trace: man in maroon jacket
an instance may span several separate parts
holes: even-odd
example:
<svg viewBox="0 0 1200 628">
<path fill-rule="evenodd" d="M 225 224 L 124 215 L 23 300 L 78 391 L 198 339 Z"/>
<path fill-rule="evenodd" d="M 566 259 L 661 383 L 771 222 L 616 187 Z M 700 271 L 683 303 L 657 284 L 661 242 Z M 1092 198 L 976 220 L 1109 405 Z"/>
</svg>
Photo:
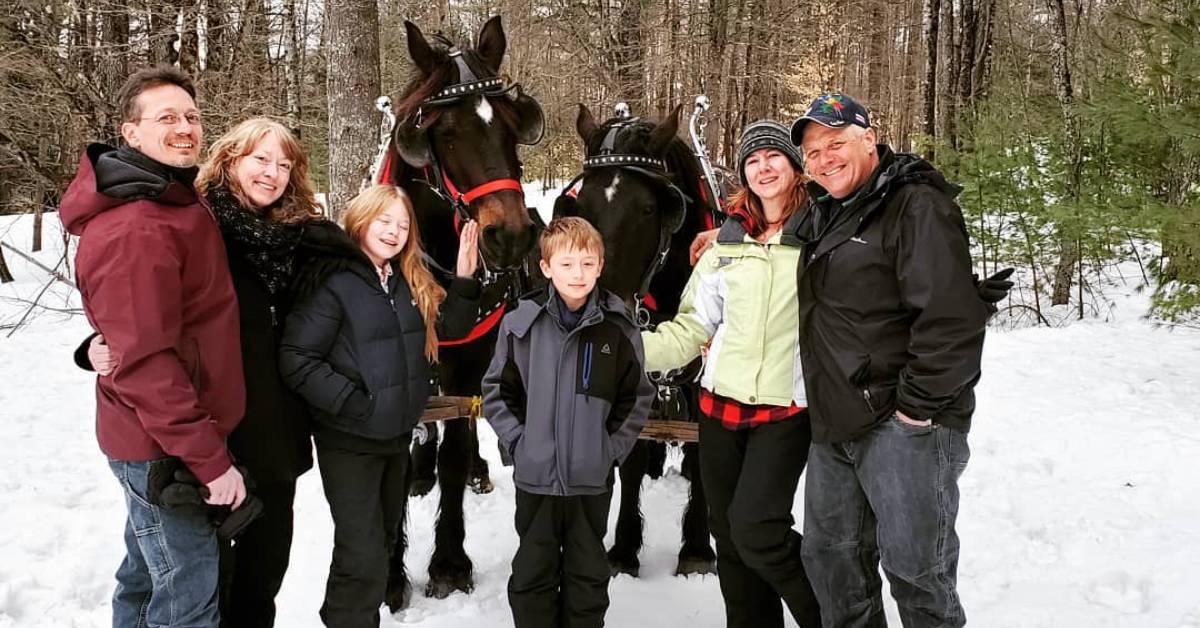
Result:
<svg viewBox="0 0 1200 628">
<path fill-rule="evenodd" d="M 127 509 L 125 536 L 127 555 L 118 571 L 113 603 L 113 626 L 122 628 L 141 625 L 215 627 L 219 624 L 217 607 L 218 553 L 216 536 L 201 509 L 163 506 L 154 490 L 177 458 L 208 488 L 208 504 L 239 507 L 247 492 L 224 441 L 242 417 L 245 397 L 239 341 L 237 305 L 218 226 L 192 186 L 204 136 L 191 80 L 175 68 L 161 67 L 140 71 L 128 79 L 118 96 L 125 147 L 89 146 L 61 203 L 61 217 L 70 233 L 81 236 L 76 261 L 78 283 L 89 322 L 101 333 L 119 360 L 112 373 L 97 380 L 97 438 L 124 490 Z"/>
</svg>

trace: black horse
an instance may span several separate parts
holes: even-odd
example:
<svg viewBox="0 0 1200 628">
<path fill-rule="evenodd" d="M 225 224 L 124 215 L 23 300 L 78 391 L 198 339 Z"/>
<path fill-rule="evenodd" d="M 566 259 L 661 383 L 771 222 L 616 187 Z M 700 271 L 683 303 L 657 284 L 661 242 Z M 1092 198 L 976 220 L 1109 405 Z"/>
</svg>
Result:
<svg viewBox="0 0 1200 628">
<path fill-rule="evenodd" d="M 679 107 L 660 123 L 620 116 L 598 125 L 591 112 L 581 103 L 575 125 L 585 145 L 585 167 L 578 186 L 556 199 L 554 216 L 578 215 L 591 222 L 603 236 L 607 256 L 600 282 L 639 310 L 639 318 L 650 325 L 671 318 L 677 313 L 682 293 L 691 273 L 687 249 L 697 233 L 713 226 L 715 205 L 703 183 L 701 166 L 691 150 L 677 135 Z M 621 498 L 614 545 L 608 554 L 613 573 L 638 574 L 640 563 L 638 556 L 643 543 L 643 521 L 640 509 L 640 490 L 643 477 L 666 457 L 664 444 L 640 440 L 620 469 Z M 699 471 L 697 443 L 683 444 L 682 473 L 690 482 L 689 500 L 682 520 L 682 545 L 678 557 L 676 575 L 713 573 L 715 556 L 710 544 L 706 502 Z M 685 373 L 674 386 L 662 386 L 651 418 L 697 419 L 698 415 L 697 388 Z M 666 391 L 675 391 L 673 397 L 661 394 Z"/>
<path fill-rule="evenodd" d="M 458 47 L 439 34 L 427 39 L 414 24 L 406 22 L 408 50 L 418 72 L 396 101 L 396 124 L 379 180 L 403 187 L 412 199 L 423 244 L 434 265 L 453 273 L 458 247 L 457 228 L 468 218 L 479 222 L 483 286 L 480 322 L 466 339 L 441 343 L 438 373 L 441 389 L 449 396 L 475 396 L 481 394 L 481 380 L 489 362 L 501 316 L 527 286 L 526 256 L 535 244 L 536 230 L 520 188 L 521 166 L 515 147 L 540 141 L 545 122 L 538 103 L 499 77 L 499 68 L 506 49 L 506 40 L 499 16 L 491 18 L 481 29 L 476 47 Z M 446 421 L 443 440 L 436 460 L 441 495 L 426 595 L 441 598 L 455 591 L 473 591 L 473 564 L 464 551 L 463 498 L 471 459 L 478 455 L 470 418 Z M 406 607 L 412 595 L 404 564 L 407 539 L 402 532 L 392 554 L 387 603 L 393 611 Z"/>
</svg>

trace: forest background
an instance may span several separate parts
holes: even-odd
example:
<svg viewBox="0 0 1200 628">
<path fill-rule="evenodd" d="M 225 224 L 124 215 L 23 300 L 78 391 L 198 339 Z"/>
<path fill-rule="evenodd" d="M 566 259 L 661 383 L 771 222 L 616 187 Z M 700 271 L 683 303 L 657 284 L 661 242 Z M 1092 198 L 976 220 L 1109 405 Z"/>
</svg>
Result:
<svg viewBox="0 0 1200 628">
<path fill-rule="evenodd" d="M 1169 324 L 1195 326 L 1200 308 L 1200 0 L 588 0 L 9 0 L 0 18 L 0 214 L 53 212 L 87 141 L 115 141 L 118 118 L 113 99 L 125 76 L 150 63 L 175 63 L 196 77 L 209 142 L 247 116 L 273 115 L 297 132 L 314 163 L 315 181 L 336 209 L 356 191 L 378 149 L 380 116 L 373 106 L 378 95 L 398 95 L 413 71 L 406 49 L 403 21 L 468 42 L 491 15 L 502 15 L 509 42 L 504 71 L 542 103 L 547 115 L 547 137 L 522 153 L 527 175 L 553 187 L 578 172 L 583 149 L 573 127 L 578 102 L 605 118 L 621 100 L 638 115 L 660 115 L 702 93 L 713 100 L 705 139 L 714 162 L 729 165 L 741 126 L 764 116 L 790 123 L 818 93 L 843 90 L 867 105 L 885 143 L 924 155 L 965 188 L 960 198 L 982 273 L 1017 265 L 1021 284 L 1006 306 L 1007 320 L 1039 325 L 1106 315 L 1104 289 L 1122 262 L 1136 261 L 1141 277 L 1128 278 L 1154 291 L 1152 317 Z M 10 279 L 3 255 L 23 252 L 0 248 L 0 280 Z M 44 236 L 38 219 L 30 249 L 40 250 Z"/>
</svg>

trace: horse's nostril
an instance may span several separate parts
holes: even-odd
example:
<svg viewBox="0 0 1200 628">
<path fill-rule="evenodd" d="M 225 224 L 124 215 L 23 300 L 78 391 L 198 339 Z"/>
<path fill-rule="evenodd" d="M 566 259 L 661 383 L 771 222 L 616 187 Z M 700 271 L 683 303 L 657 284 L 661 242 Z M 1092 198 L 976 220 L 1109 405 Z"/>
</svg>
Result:
<svg viewBox="0 0 1200 628">
<path fill-rule="evenodd" d="M 494 225 L 490 225 L 482 228 L 482 238 L 485 244 L 489 246 L 494 247 L 499 244 L 500 234 L 500 230 Z"/>
</svg>

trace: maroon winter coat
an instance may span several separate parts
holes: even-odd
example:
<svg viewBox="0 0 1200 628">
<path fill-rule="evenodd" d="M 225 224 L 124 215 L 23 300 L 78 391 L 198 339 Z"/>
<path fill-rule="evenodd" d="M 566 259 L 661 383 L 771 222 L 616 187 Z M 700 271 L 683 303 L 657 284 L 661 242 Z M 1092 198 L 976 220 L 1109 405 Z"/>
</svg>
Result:
<svg viewBox="0 0 1200 628">
<path fill-rule="evenodd" d="M 76 258 L 77 278 L 87 316 L 94 329 L 102 333 L 120 362 L 112 374 L 97 381 L 97 431 L 100 448 L 112 459 L 144 462 L 170 455 L 180 457 L 201 482 L 208 483 L 223 474 L 232 464 L 224 440 L 243 417 L 245 393 L 239 339 L 238 311 L 222 238 L 212 215 L 188 184 L 180 183 L 173 170 L 130 148 L 119 149 L 96 144 L 89 146 L 61 203 L 61 219 L 70 233 L 81 236 Z"/>
</svg>

